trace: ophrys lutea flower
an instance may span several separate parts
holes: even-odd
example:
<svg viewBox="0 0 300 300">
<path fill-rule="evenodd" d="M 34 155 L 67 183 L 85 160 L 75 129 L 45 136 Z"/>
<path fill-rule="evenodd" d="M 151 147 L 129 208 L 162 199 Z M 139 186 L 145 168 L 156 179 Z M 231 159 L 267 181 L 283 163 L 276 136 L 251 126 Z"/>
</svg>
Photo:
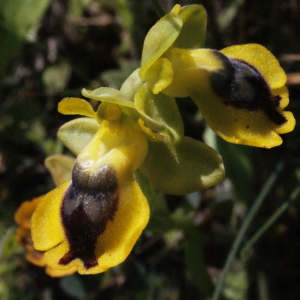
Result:
<svg viewBox="0 0 300 300">
<path fill-rule="evenodd" d="M 153 103 L 142 103 L 131 97 L 133 88 L 131 84 L 133 77 L 130 78 L 120 91 L 109 88 L 101 88 L 91 92 L 83 91 L 86 96 L 102 101 L 96 112 L 87 101 L 75 98 L 65 98 L 59 105 L 59 111 L 65 114 L 79 114 L 90 118 L 80 118 L 69 122 L 62 126 L 58 133 L 59 137 L 69 149 L 78 155 L 73 167 L 71 181 L 65 183 L 46 195 L 39 204 L 32 218 L 32 234 L 35 248 L 45 252 L 44 258 L 47 264 L 56 269 L 64 270 L 74 266 L 80 274 L 93 274 L 102 272 L 122 262 L 129 254 L 149 219 L 149 209 L 147 201 L 133 174 L 138 168 L 150 180 L 157 177 L 160 181 L 154 183 L 175 194 L 193 191 L 210 186 L 222 180 L 224 173 L 222 161 L 217 152 L 202 143 L 183 136 L 181 120 L 177 107 L 166 98 L 162 107 Z M 179 118 L 179 124 L 169 127 L 169 121 L 174 123 L 174 116 Z M 167 176 L 171 171 L 178 179 L 174 182 Z M 166 104 L 170 111 L 164 111 Z M 187 175 L 189 179 L 179 180 Z"/>
<path fill-rule="evenodd" d="M 292 131 L 295 125 L 295 120 L 292 113 L 283 111 L 288 103 L 288 92 L 285 86 L 286 76 L 275 57 L 265 47 L 255 44 L 241 45 L 229 47 L 219 51 L 201 48 L 204 42 L 206 15 L 203 7 L 196 5 L 181 8 L 177 4 L 171 12 L 156 23 L 149 32 L 145 39 L 141 68 L 139 72 L 141 79 L 145 81 L 154 94 L 162 93 L 174 97 L 185 97 L 189 96 L 195 101 L 208 125 L 220 136 L 228 142 L 270 148 L 281 144 L 283 139 L 278 135 Z M 190 26 L 195 32 L 195 38 L 185 29 Z M 195 30 L 197 22 L 200 33 L 198 36 Z M 197 10 L 199 18 L 194 17 Z M 156 46 L 151 48 L 151 44 Z"/>
<path fill-rule="evenodd" d="M 32 219 L 32 234 L 35 248 L 46 252 L 44 258 L 47 264 L 56 269 L 68 269 L 73 266 L 82 274 L 93 274 L 101 272 L 122 262 L 128 255 L 137 239 L 148 222 L 149 212 L 147 201 L 133 177 L 133 173 L 143 161 L 147 151 L 147 141 L 143 134 L 131 120 L 124 118 L 120 119 L 121 112 L 116 106 L 110 105 L 105 119 L 91 141 L 77 158 L 72 171 L 72 180 L 60 186 L 46 195 L 36 209 Z"/>
</svg>

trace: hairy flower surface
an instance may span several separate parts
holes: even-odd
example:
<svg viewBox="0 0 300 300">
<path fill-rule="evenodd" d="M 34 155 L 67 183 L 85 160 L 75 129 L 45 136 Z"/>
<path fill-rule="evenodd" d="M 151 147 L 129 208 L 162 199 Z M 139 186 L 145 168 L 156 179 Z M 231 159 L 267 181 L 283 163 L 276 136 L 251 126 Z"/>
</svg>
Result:
<svg viewBox="0 0 300 300">
<path fill-rule="evenodd" d="M 145 40 L 142 58 L 142 64 L 139 74 L 154 94 L 162 93 L 172 97 L 191 97 L 197 105 L 208 124 L 217 134 L 227 141 L 232 143 L 269 148 L 280 145 L 283 139 L 278 135 L 292 131 L 295 125 L 295 120 L 292 112 L 282 112 L 288 103 L 288 92 L 285 86 L 286 76 L 275 57 L 265 47 L 255 44 L 241 45 L 229 47 L 219 51 L 198 47 L 201 43 L 186 31 L 186 27 L 197 23 L 201 26 L 200 35 L 204 41 L 204 37 L 206 16 L 203 6 L 195 5 L 181 8 L 176 4 L 172 11 L 157 22 L 150 30 Z M 193 16 L 197 13 L 203 17 L 198 19 Z"/>
</svg>

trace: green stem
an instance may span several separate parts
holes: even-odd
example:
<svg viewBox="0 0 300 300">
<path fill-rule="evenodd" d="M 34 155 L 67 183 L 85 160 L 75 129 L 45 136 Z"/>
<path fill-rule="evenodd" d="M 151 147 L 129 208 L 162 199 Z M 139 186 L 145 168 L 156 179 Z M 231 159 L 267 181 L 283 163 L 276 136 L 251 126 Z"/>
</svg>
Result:
<svg viewBox="0 0 300 300">
<path fill-rule="evenodd" d="M 165 12 L 162 7 L 158 1 L 159 0 L 151 0 L 152 3 L 156 11 L 159 16 L 159 17 L 163 17 L 165 14 Z"/>
<path fill-rule="evenodd" d="M 246 232 L 248 229 L 257 212 L 261 206 L 265 198 L 268 194 L 283 168 L 283 163 L 279 162 L 275 169 L 272 173 L 263 187 L 260 193 L 256 199 L 248 214 L 245 219 L 234 241 L 228 256 L 227 257 L 225 264 L 212 297 L 211 300 L 217 300 L 220 298 L 227 275 L 230 270 L 240 246 L 242 242 Z"/>
<path fill-rule="evenodd" d="M 260 237 L 272 226 L 275 222 L 291 205 L 297 198 L 300 192 L 300 188 L 298 185 L 298 187 L 294 189 L 294 190 L 290 196 L 288 201 L 284 202 L 277 210 L 267 221 L 256 233 L 247 243 L 242 249 L 241 252 L 241 258 L 246 259 L 250 250 Z"/>
</svg>

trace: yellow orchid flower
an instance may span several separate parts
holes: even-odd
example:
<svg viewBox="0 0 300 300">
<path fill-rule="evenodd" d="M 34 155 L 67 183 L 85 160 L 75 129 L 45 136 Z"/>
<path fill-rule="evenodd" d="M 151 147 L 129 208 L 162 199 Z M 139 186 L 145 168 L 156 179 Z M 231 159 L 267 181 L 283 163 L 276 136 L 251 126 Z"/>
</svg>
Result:
<svg viewBox="0 0 300 300">
<path fill-rule="evenodd" d="M 89 102 L 75 98 L 65 98 L 59 104 L 59 111 L 66 114 L 80 114 L 90 118 L 78 118 L 63 125 L 58 132 L 58 136 L 63 143 L 68 148 L 76 155 L 80 154 L 91 140 L 102 125 L 102 119 L 114 112 L 113 108 L 120 107 L 122 114 L 137 123 L 137 128 L 148 140 L 148 152 L 139 168 L 145 177 L 164 193 L 176 195 L 182 195 L 210 187 L 220 182 L 224 177 L 224 169 L 221 156 L 213 149 L 201 142 L 184 136 L 182 120 L 174 98 L 162 94 L 154 95 L 141 80 L 136 69 L 127 79 L 119 91 L 112 88 L 100 88 L 93 91 L 83 90 L 83 95 L 103 102 L 95 113 Z M 105 109 L 109 107 L 110 114 Z M 113 126 L 117 127 L 118 122 Z"/>
<path fill-rule="evenodd" d="M 195 38 L 193 39 L 186 29 L 190 24 L 198 23 L 203 42 L 206 23 L 206 15 L 202 6 L 196 5 L 181 8 L 176 4 L 172 11 L 157 22 L 150 30 L 145 40 L 142 58 L 142 64 L 139 74 L 141 79 L 147 82 L 148 86 L 155 95 L 161 93 L 173 97 L 185 97 L 189 96 L 195 101 L 208 125 L 220 136 L 228 142 L 253 146 L 269 148 L 280 145 L 283 141 L 279 135 L 292 131 L 295 125 L 295 120 L 292 112 L 282 112 L 288 103 L 288 92 L 285 86 L 286 76 L 275 57 L 263 46 L 255 44 L 232 46 L 219 51 L 198 47 L 201 43 Z M 202 17 L 197 21 L 195 14 Z M 151 48 L 151 44 L 156 46 Z"/>
<path fill-rule="evenodd" d="M 164 191 L 176 194 L 181 194 L 211 186 L 223 179 L 224 170 L 221 158 L 216 151 L 202 143 L 182 136 L 182 122 L 177 108 L 172 99 L 165 97 L 152 99 L 149 93 L 144 94 L 141 86 L 137 83 L 138 98 L 131 101 L 132 90 L 129 86 L 137 77 L 136 71 L 119 91 L 109 88 L 101 88 L 91 92 L 84 90 L 84 94 L 102 101 L 96 112 L 87 101 L 75 98 L 65 98 L 59 104 L 58 110 L 64 114 L 77 114 L 89 117 L 76 119 L 65 124 L 59 129 L 58 136 L 68 148 L 78 156 L 73 167 L 71 181 L 64 183 L 44 196 L 34 212 L 32 219 L 32 236 L 35 249 L 45 252 L 44 257 L 46 264 L 55 269 L 64 271 L 74 267 L 81 274 L 94 274 L 103 272 L 125 260 L 149 220 L 149 207 L 146 199 L 134 177 L 134 172 L 138 169 Z M 168 140 L 175 149 L 175 156 L 170 150 L 168 144 L 163 140 Z M 178 181 L 169 180 L 170 173 L 176 174 Z M 179 124 L 174 123 L 174 117 L 179 119 Z M 170 115 L 165 109 L 167 104 Z M 59 177 L 59 169 L 55 172 Z M 153 149 L 152 143 L 156 145 Z"/>
<path fill-rule="evenodd" d="M 149 217 L 149 209 L 147 201 L 133 177 L 133 173 L 143 161 L 147 153 L 147 140 L 136 122 L 123 115 L 117 105 L 104 103 L 98 111 L 101 121 L 101 125 L 91 141 L 77 158 L 72 171 L 72 180 L 63 184 L 44 196 L 34 212 L 32 219 L 32 236 L 35 249 L 45 251 L 44 258 L 46 263 L 54 269 L 63 270 L 74 268 L 81 274 L 93 274 L 102 272 L 122 262 L 129 254 L 132 248 L 148 221 Z M 66 105 L 65 112 L 70 112 L 71 107 L 77 107 L 78 111 L 86 115 L 88 104 L 83 106 L 72 106 Z M 70 100 L 77 104 L 81 102 L 77 100 Z"/>
</svg>

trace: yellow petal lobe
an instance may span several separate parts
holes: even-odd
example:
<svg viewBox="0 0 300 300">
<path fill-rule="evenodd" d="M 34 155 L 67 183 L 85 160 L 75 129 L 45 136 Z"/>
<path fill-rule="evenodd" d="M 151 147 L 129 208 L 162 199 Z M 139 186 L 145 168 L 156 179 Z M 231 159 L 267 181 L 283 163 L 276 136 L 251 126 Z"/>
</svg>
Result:
<svg viewBox="0 0 300 300">
<path fill-rule="evenodd" d="M 244 45 L 237 45 L 228 47 L 221 50 L 220 52 L 224 54 L 230 58 L 239 59 L 248 63 L 256 68 L 266 79 L 272 89 L 282 88 L 286 84 L 287 77 L 285 73 L 281 67 L 278 61 L 273 54 L 264 47 L 258 44 L 246 44 Z"/>
<path fill-rule="evenodd" d="M 61 205 L 65 192 L 69 186 L 70 182 L 66 182 L 57 188 L 46 194 L 37 207 L 32 217 L 32 236 L 35 248 L 41 251 L 45 251 L 55 246 L 63 241 L 65 237 L 63 230 L 61 221 L 60 212 Z"/>
<path fill-rule="evenodd" d="M 149 219 L 149 207 L 146 199 L 136 182 L 132 179 L 124 183 L 119 189 L 120 197 L 117 211 L 112 222 L 108 222 L 105 230 L 103 234 L 99 236 L 97 243 L 96 253 L 95 253 L 98 258 L 98 265 L 87 270 L 80 259 L 73 260 L 69 265 L 65 266 L 59 264 L 59 260 L 65 253 L 69 251 L 69 247 L 67 241 L 65 241 L 56 247 L 46 252 L 44 258 L 47 264 L 56 269 L 65 270 L 71 267 L 75 267 L 80 274 L 95 274 L 106 271 L 106 270 L 123 262 L 129 254 Z"/>
<path fill-rule="evenodd" d="M 271 122 L 263 111 L 249 111 L 245 109 L 236 109 L 235 107 L 223 104 L 222 100 L 212 94 L 211 95 L 207 94 L 206 100 L 197 101 L 198 106 L 210 127 L 221 137 L 228 142 L 233 143 L 259 147 L 270 148 L 280 145 L 282 141 L 281 137 L 276 132 L 277 128 L 284 128 L 287 130 L 293 128 L 294 124 L 289 115 L 284 114 L 285 117 L 289 117 L 288 121 L 282 125 L 277 125 Z M 197 95 L 191 97 L 196 100 Z"/>
</svg>

